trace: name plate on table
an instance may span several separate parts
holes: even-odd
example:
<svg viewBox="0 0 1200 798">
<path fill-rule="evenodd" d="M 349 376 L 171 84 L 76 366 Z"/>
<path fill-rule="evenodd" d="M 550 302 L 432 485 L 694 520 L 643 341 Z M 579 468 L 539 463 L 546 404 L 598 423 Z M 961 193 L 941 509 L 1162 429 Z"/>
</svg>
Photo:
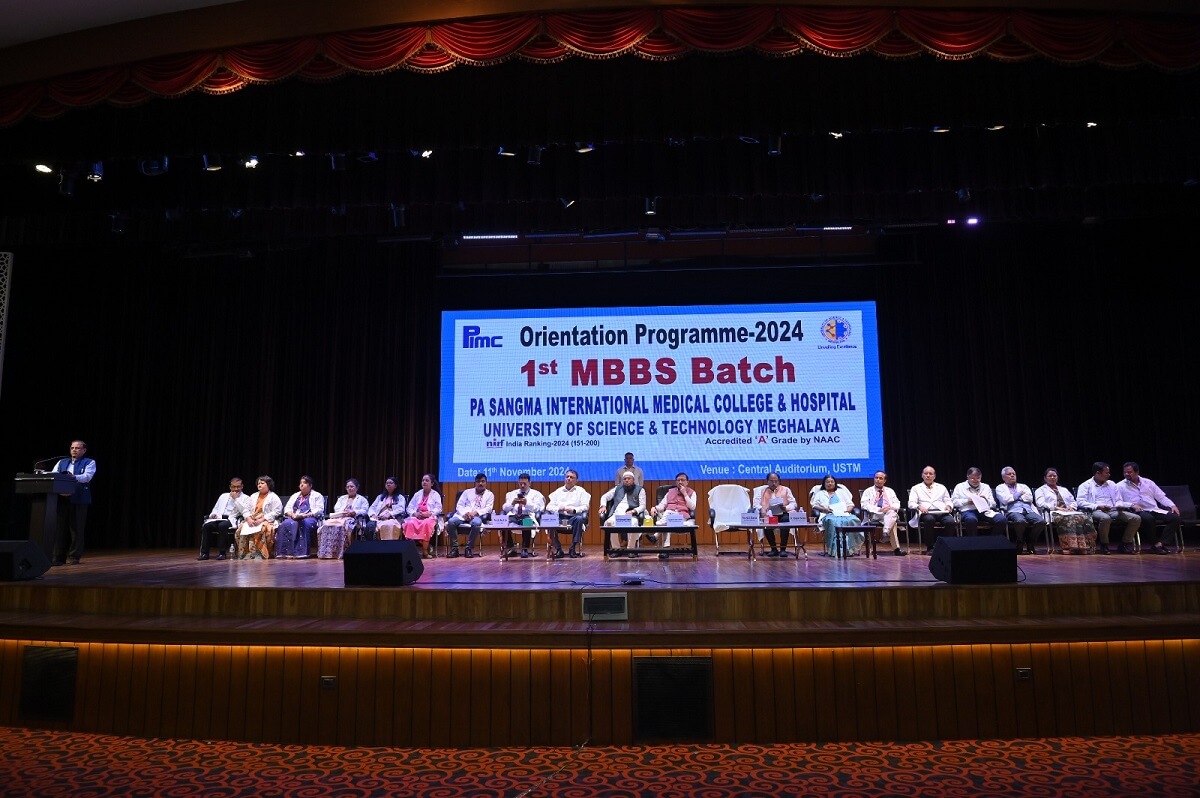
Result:
<svg viewBox="0 0 1200 798">
<path fill-rule="evenodd" d="M 548 526 L 552 527 L 560 525 L 560 520 L 557 513 L 549 512 L 544 512 L 540 517 L 540 521 L 539 525 L 544 527 Z"/>
<path fill-rule="evenodd" d="M 614 517 L 614 527 L 626 528 L 636 526 L 636 520 L 633 515 L 621 514 Z"/>
<path fill-rule="evenodd" d="M 510 526 L 510 519 L 505 515 L 501 514 L 496 516 L 495 516 L 490 520 L 488 525 L 494 527 L 506 527 Z"/>
<path fill-rule="evenodd" d="M 683 515 L 677 511 L 670 510 L 665 513 L 665 525 L 669 527 L 676 527 L 683 526 L 685 519 Z"/>
<path fill-rule="evenodd" d="M 762 523 L 759 514 L 756 512 L 745 512 L 741 514 L 741 523 L 747 525 L 758 525 Z"/>
</svg>

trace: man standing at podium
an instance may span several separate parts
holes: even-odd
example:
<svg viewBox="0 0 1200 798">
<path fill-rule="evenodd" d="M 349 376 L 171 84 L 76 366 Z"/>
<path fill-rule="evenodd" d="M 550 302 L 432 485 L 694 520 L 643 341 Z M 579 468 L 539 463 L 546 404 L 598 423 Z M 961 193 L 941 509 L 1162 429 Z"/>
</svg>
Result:
<svg viewBox="0 0 1200 798">
<path fill-rule="evenodd" d="M 58 502 L 57 529 L 51 565 L 79 564 L 84 550 L 86 517 L 91 502 L 90 483 L 96 471 L 95 461 L 85 456 L 87 450 L 86 443 L 81 440 L 73 440 L 70 446 L 70 457 L 59 460 L 53 471 L 72 474 L 76 482 L 74 492 L 67 494 L 61 494 Z"/>
</svg>

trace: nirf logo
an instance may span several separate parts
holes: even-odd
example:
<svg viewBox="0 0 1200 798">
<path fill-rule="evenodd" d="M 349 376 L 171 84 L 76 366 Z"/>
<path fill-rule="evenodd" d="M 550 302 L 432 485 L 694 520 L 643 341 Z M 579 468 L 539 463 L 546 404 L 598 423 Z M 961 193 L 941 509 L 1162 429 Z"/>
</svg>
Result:
<svg viewBox="0 0 1200 798">
<path fill-rule="evenodd" d="M 485 442 L 485 448 L 491 449 L 496 448 L 503 448 L 504 444 L 504 440 L 492 438 L 494 439 Z"/>
<path fill-rule="evenodd" d="M 462 348 L 466 349 L 483 348 L 503 348 L 502 342 L 504 336 L 487 336 L 481 335 L 481 327 L 474 325 L 468 325 L 463 327 Z"/>
</svg>

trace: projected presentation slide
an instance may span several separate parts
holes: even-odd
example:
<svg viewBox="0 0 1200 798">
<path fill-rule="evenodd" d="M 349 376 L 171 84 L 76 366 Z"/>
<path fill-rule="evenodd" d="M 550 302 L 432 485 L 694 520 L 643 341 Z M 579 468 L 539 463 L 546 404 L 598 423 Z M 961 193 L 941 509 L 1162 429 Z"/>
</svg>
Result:
<svg viewBox="0 0 1200 798">
<path fill-rule="evenodd" d="M 469 480 L 481 471 L 494 480 L 513 480 L 524 471 L 537 480 L 559 480 L 570 467 L 584 480 L 613 480 L 626 451 L 632 451 L 647 480 L 672 480 L 682 470 L 693 479 L 727 480 L 760 479 L 773 470 L 785 478 L 816 478 L 828 472 L 845 477 L 866 477 L 884 466 L 875 302 L 825 303 L 685 307 L 597 308 L 442 312 L 441 480 Z"/>
</svg>

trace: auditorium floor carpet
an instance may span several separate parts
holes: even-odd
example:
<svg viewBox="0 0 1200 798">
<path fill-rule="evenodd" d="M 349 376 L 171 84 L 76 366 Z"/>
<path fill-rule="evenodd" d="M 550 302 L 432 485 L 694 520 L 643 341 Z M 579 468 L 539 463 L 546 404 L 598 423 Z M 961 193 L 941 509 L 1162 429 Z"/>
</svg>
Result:
<svg viewBox="0 0 1200 798">
<path fill-rule="evenodd" d="M 349 748 L 134 738 L 0 727 L 0 794 L 9 798 L 71 796 L 180 796 L 344 798 L 399 796 L 450 798 L 461 796 L 558 796 L 573 798 L 721 798 L 737 796 L 1084 796 L 1200 796 L 1200 735 L 1188 735 L 928 742 L 904 744 L 854 743 L 798 744 L 771 746 L 674 745 L 589 748 L 459 749 Z"/>
</svg>

